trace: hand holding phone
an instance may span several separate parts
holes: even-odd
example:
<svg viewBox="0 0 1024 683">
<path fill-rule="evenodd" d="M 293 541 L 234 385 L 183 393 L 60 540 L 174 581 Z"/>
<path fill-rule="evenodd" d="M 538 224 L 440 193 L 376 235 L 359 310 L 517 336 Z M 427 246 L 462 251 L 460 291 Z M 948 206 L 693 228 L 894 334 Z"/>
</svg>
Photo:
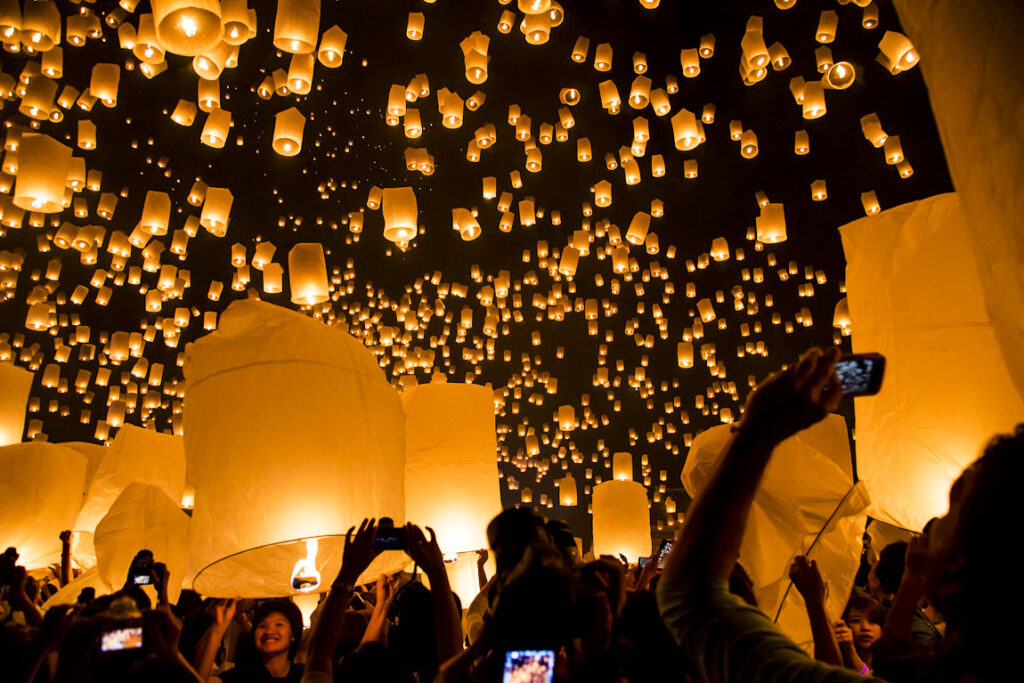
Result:
<svg viewBox="0 0 1024 683">
<path fill-rule="evenodd" d="M 553 679 L 556 660 L 554 650 L 511 650 L 506 652 L 503 674 L 502 683 L 551 683 Z"/>
<path fill-rule="evenodd" d="M 835 370 L 842 386 L 844 396 L 864 396 L 877 394 L 881 387 L 885 369 L 885 357 L 877 353 L 844 355 L 835 365 Z"/>
<path fill-rule="evenodd" d="M 153 584 L 153 553 L 149 550 L 143 549 L 138 552 L 133 560 L 129 570 L 128 581 L 129 585 L 138 586 Z"/>
</svg>

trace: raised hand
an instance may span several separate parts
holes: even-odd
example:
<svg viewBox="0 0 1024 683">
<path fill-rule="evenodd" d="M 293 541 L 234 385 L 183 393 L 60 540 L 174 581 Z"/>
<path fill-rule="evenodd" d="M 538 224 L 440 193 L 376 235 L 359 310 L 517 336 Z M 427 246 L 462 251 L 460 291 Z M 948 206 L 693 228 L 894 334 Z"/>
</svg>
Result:
<svg viewBox="0 0 1024 683">
<path fill-rule="evenodd" d="M 213 608 L 214 612 L 214 626 L 220 629 L 226 629 L 228 625 L 234 616 L 237 608 L 238 603 L 238 599 L 221 599 L 216 601 Z"/>
<path fill-rule="evenodd" d="M 918 579 L 923 578 L 926 571 L 928 556 L 928 538 L 924 535 L 915 535 L 908 541 L 905 556 L 905 569 L 908 578 L 913 578 Z"/>
<path fill-rule="evenodd" d="M 825 593 L 825 586 L 815 561 L 808 561 L 804 555 L 797 555 L 790 567 L 789 574 L 790 579 L 807 603 L 812 603 L 820 605 L 824 603 Z"/>
<path fill-rule="evenodd" d="M 840 356 L 838 347 L 833 347 L 824 352 L 814 347 L 802 355 L 796 366 L 776 373 L 761 383 L 749 397 L 738 430 L 749 434 L 759 441 L 776 444 L 823 419 L 827 414 L 837 408 L 842 397 L 842 389 L 834 367 Z"/>
<path fill-rule="evenodd" d="M 429 541 L 421 529 L 413 523 L 407 523 L 404 528 L 406 547 L 406 552 L 429 576 L 444 572 L 443 556 L 437 543 L 435 533 L 432 528 L 426 527 L 430 534 Z"/>
<path fill-rule="evenodd" d="M 358 528 L 351 527 L 346 534 L 342 567 L 337 578 L 344 584 L 354 585 L 360 576 L 368 567 L 379 552 L 374 547 L 377 529 L 375 519 L 371 518 L 362 520 Z"/>
<path fill-rule="evenodd" d="M 851 630 L 842 619 L 836 621 L 833 628 L 833 632 L 838 643 L 853 643 L 853 635 Z"/>
</svg>

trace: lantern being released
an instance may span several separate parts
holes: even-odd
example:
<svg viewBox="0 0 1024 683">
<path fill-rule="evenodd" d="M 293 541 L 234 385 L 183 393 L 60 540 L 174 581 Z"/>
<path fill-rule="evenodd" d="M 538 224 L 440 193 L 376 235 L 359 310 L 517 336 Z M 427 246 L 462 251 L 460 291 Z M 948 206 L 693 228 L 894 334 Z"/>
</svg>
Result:
<svg viewBox="0 0 1024 683">
<path fill-rule="evenodd" d="M 638 562 L 638 558 L 651 555 L 650 517 L 646 489 L 638 482 L 615 479 L 598 484 L 593 490 L 593 547 L 595 556 L 608 555 L 615 557 L 623 554 L 632 563 Z"/>
<path fill-rule="evenodd" d="M 33 379 L 33 373 L 7 362 L 0 362 L 0 447 L 20 443 L 24 429 L 26 406 Z"/>
<path fill-rule="evenodd" d="M 60 532 L 70 528 L 81 504 L 81 495 L 85 480 L 86 458 L 76 451 L 46 442 L 34 442 L 0 447 L 0 533 L 5 547 L 15 546 L 20 554 L 18 563 L 30 570 L 45 567 L 60 560 L 61 547 Z M 40 476 L 39 472 L 46 472 L 45 478 Z"/>
<path fill-rule="evenodd" d="M 369 352 L 354 338 L 293 311 L 248 299 L 232 303 L 222 315 L 216 331 L 194 343 L 186 353 L 185 372 L 189 399 L 183 413 L 189 480 L 196 488 L 193 522 L 193 565 L 197 572 L 192 586 L 204 595 L 262 597 L 302 592 L 291 579 L 296 565 L 308 557 L 308 539 L 318 539 L 314 567 L 324 577 L 334 577 L 340 567 L 344 532 L 364 518 L 388 516 L 400 523 L 404 518 L 404 417 L 400 400 Z M 378 576 L 389 559 L 385 553 L 375 561 L 364 580 Z"/>
<path fill-rule="evenodd" d="M 405 482 L 407 519 L 421 526 L 431 526 L 436 532 L 439 545 L 444 553 L 468 552 L 488 547 L 485 531 L 487 522 L 502 510 L 498 475 L 493 392 L 485 387 L 468 384 L 434 382 L 410 388 L 401 395 L 406 417 L 406 449 Z"/>
<path fill-rule="evenodd" d="M 812 636 L 802 597 L 789 580 L 788 570 L 794 556 L 802 554 L 817 562 L 823 576 L 829 577 L 829 589 L 825 607 L 828 614 L 841 614 L 858 568 L 869 499 L 864 484 L 853 482 L 851 457 L 845 420 L 840 415 L 830 415 L 823 421 L 795 435 L 776 447 L 754 500 L 740 552 L 740 562 L 750 575 L 759 606 L 785 632 L 799 644 L 809 645 Z M 728 425 L 712 427 L 694 438 L 682 472 L 682 482 L 688 494 L 695 499 L 707 484 L 724 449 L 733 436 Z"/>
</svg>

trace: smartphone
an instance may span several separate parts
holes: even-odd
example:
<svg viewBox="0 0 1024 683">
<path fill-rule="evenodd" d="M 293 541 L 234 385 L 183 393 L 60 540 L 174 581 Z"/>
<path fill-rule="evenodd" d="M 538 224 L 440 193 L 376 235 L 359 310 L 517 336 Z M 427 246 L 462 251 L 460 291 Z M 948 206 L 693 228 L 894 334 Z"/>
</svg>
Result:
<svg viewBox="0 0 1024 683">
<path fill-rule="evenodd" d="M 395 527 L 392 519 L 387 517 L 383 517 L 379 520 L 377 531 L 374 542 L 374 549 L 379 551 L 388 550 L 405 550 L 403 529 Z"/>
<path fill-rule="evenodd" d="M 554 650 L 506 650 L 502 683 L 551 683 L 553 679 L 556 659 Z"/>
<path fill-rule="evenodd" d="M 657 556 L 658 568 L 663 569 L 668 556 L 671 552 L 673 547 L 673 541 L 666 539 L 661 541 Z"/>
<path fill-rule="evenodd" d="M 638 558 L 638 565 L 640 568 L 644 568 L 646 566 L 650 559 L 651 558 L 646 556 L 642 556 Z"/>
<path fill-rule="evenodd" d="M 866 353 L 843 356 L 836 364 L 835 369 L 843 389 L 844 396 L 864 396 L 876 394 L 881 388 L 885 367 L 885 357 L 877 353 Z"/>
<path fill-rule="evenodd" d="M 115 652 L 142 648 L 143 644 L 143 626 L 128 626 L 126 627 L 116 628 L 103 632 L 101 636 L 101 652 Z"/>
<path fill-rule="evenodd" d="M 139 551 L 136 555 L 129 570 L 131 583 L 138 586 L 144 585 L 148 585 L 152 584 L 153 555 L 151 551 L 143 549 Z"/>
</svg>

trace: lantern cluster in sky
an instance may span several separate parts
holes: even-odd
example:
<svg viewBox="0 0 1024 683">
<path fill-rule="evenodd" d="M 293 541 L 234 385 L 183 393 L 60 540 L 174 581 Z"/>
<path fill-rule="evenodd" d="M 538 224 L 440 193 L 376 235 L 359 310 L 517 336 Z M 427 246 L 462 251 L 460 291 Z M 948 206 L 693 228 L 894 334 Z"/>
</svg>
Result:
<svg viewBox="0 0 1024 683">
<path fill-rule="evenodd" d="M 439 373 L 490 389 L 496 421 L 498 474 L 505 503 L 529 502 L 583 523 L 599 484 L 613 508 L 635 505 L 637 487 L 645 487 L 654 527 L 666 531 L 678 523 L 684 503 L 678 474 L 695 433 L 739 418 L 745 395 L 761 376 L 811 343 L 845 342 L 850 334 L 837 225 L 946 187 L 942 168 L 915 174 L 908 158 L 936 144 L 934 131 L 915 128 L 889 101 L 912 78 L 919 97 L 918 53 L 896 23 L 892 7 L 858 0 L 824 10 L 794 2 L 701 14 L 692 31 L 668 31 L 680 10 L 648 1 L 621 3 L 622 24 L 597 16 L 589 2 L 491 0 L 458 9 L 427 0 L 380 10 L 371 2 L 169 0 L 110 4 L 0 1 L 0 39 L 6 52 L 0 82 L 4 116 L 0 213 L 0 361 L 35 373 L 23 435 L 11 434 L 7 396 L 24 395 L 24 377 L 0 367 L 0 432 L 5 444 L 31 439 L 112 441 L 125 424 L 181 434 L 191 407 L 181 374 L 188 344 L 218 328 L 218 314 L 232 301 L 249 296 L 292 307 L 359 338 L 394 385 L 405 390 Z M 633 487 L 608 484 L 620 453 L 631 454 Z M 927 118 L 927 104 L 907 96 L 900 104 Z"/>
</svg>

